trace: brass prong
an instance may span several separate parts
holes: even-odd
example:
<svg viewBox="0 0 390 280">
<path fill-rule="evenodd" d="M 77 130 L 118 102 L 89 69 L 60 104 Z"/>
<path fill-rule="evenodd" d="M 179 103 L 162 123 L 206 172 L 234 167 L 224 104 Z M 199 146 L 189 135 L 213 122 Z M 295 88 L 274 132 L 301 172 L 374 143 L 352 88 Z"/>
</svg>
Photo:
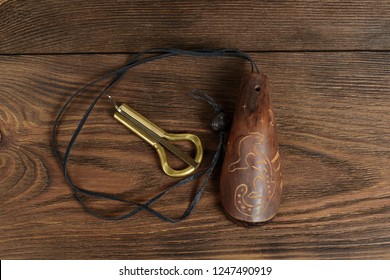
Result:
<svg viewBox="0 0 390 280">
<path fill-rule="evenodd" d="M 167 175 L 175 177 L 182 177 L 190 174 L 199 166 L 203 156 L 203 150 L 200 139 L 196 135 L 190 134 L 176 134 L 168 133 L 125 104 L 123 104 L 115 109 L 118 111 L 114 114 L 115 118 L 129 129 L 153 146 L 157 151 L 159 155 L 163 170 Z M 169 166 L 164 148 L 170 151 L 180 159 L 189 165 L 188 167 L 182 170 L 174 170 Z M 196 150 L 195 160 L 168 141 L 190 141 L 194 143 Z"/>
</svg>

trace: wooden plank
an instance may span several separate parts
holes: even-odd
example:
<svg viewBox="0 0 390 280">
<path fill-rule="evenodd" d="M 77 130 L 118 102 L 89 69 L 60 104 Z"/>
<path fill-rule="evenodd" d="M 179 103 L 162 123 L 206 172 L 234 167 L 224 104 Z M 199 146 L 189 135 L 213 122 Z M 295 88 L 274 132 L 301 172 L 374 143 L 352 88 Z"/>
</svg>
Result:
<svg viewBox="0 0 390 280">
<path fill-rule="evenodd" d="M 77 202 L 66 184 L 50 149 L 50 130 L 57 111 L 71 93 L 85 83 L 124 63 L 129 58 L 125 55 L 1 56 L 0 91 L 0 229 L 0 259 L 18 258 L 83 259 L 156 259 L 160 258 L 213 259 L 253 258 L 304 259 L 390 259 L 390 113 L 389 54 L 381 52 L 328 53 L 266 53 L 253 55 L 259 66 L 270 77 L 274 107 L 278 123 L 284 184 L 283 201 L 278 215 L 270 222 L 260 227 L 243 228 L 232 223 L 224 216 L 219 200 L 218 169 L 214 174 L 199 205 L 189 219 L 179 224 L 166 224 L 146 213 L 121 221 L 103 221 L 88 215 Z M 186 96 L 193 89 L 201 89 L 211 95 L 229 111 L 233 109 L 240 76 L 250 67 L 235 59 L 194 59 L 186 57 L 177 57 L 141 66 L 132 70 L 111 93 L 121 102 L 126 102 L 166 130 L 192 132 L 200 136 L 205 146 L 205 166 L 209 163 L 217 143 L 216 136 L 207 128 L 212 114 L 208 106 Z M 89 189 L 122 194 L 140 203 L 175 182 L 162 173 L 154 150 L 112 119 L 113 110 L 106 99 L 98 105 L 76 145 L 71 163 L 71 173 L 76 183 Z M 181 215 L 194 191 L 195 182 L 186 187 L 176 190 L 154 206 L 172 217 Z M 58 140 L 63 148 L 82 113 L 97 88 L 93 88 L 75 104 L 63 121 Z M 122 211 L 124 206 L 99 204 L 96 206 Z"/>
<path fill-rule="evenodd" d="M 198 48 L 238 48 L 248 51 L 303 50 L 389 50 L 390 43 L 389 2 L 380 0 L 348 1 L 324 1 L 318 0 L 278 1 L 154 1 L 89 1 L 0 1 L 0 53 L 5 54 L 32 53 L 97 53 L 132 52 L 155 47 Z"/>
</svg>

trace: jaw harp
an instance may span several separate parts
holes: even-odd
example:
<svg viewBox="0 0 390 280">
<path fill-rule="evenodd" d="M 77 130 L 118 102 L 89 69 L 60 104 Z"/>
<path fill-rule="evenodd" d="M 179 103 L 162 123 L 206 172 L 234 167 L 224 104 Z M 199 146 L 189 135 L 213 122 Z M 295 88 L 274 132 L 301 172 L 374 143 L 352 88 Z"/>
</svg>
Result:
<svg viewBox="0 0 390 280">
<path fill-rule="evenodd" d="M 115 112 L 114 117 L 117 120 L 152 146 L 156 149 L 159 156 L 163 171 L 168 175 L 172 177 L 181 177 L 189 175 L 199 167 L 203 156 L 203 150 L 200 139 L 196 135 L 190 134 L 178 134 L 168 133 L 151 122 L 143 116 L 125 104 L 120 105 L 122 106 L 115 106 L 117 112 Z M 196 154 L 194 159 L 189 156 L 177 147 L 170 143 L 170 141 L 191 141 L 195 146 L 196 150 Z M 167 161 L 166 153 L 164 147 L 188 165 L 189 166 L 181 170 L 178 170 L 171 168 Z"/>
</svg>

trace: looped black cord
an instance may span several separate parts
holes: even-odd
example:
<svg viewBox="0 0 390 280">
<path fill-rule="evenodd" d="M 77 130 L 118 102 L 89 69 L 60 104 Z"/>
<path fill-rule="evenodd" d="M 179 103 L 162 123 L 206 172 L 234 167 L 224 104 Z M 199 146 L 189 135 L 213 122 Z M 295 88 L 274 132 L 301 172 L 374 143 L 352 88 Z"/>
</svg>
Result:
<svg viewBox="0 0 390 280">
<path fill-rule="evenodd" d="M 145 210 L 162 220 L 173 223 L 181 221 L 188 217 L 199 201 L 202 195 L 211 174 L 221 156 L 223 144 L 228 123 L 228 119 L 220 106 L 214 102 L 214 100 L 206 94 L 198 92 L 191 93 L 195 98 L 204 100 L 212 106 L 216 115 L 211 124 L 213 131 L 218 132 L 219 138 L 219 143 L 215 154 L 209 167 L 194 174 L 178 182 L 164 191 L 160 193 L 145 203 L 139 203 L 126 200 L 114 195 L 106 193 L 87 190 L 74 184 L 68 172 L 67 168 L 72 149 L 83 127 L 99 99 L 111 89 L 129 69 L 142 64 L 167 57 L 179 55 L 184 55 L 204 57 L 215 57 L 219 56 L 236 57 L 244 59 L 250 62 L 252 67 L 252 72 L 259 72 L 255 63 L 251 57 L 242 51 L 233 49 L 223 49 L 214 51 L 210 50 L 192 50 L 192 51 L 173 49 L 149 49 L 134 55 L 125 66 L 102 77 L 84 86 L 70 96 L 59 112 L 55 120 L 52 131 L 52 146 L 53 152 L 60 163 L 65 179 L 75 193 L 77 198 L 86 211 L 98 218 L 110 220 L 121 220 L 132 216 L 143 210 Z M 84 90 L 88 87 L 111 77 L 113 77 L 112 81 L 93 100 L 75 129 L 63 155 L 59 151 L 56 139 L 57 130 L 60 121 L 63 115 L 74 99 Z M 176 219 L 170 218 L 151 208 L 151 205 L 167 193 L 195 179 L 199 178 L 205 174 L 203 182 L 197 191 L 192 201 L 180 218 Z M 103 215 L 98 213 L 88 206 L 83 198 L 86 196 L 126 203 L 134 207 L 133 209 L 126 214 L 118 216 Z M 145 54 L 148 57 L 144 58 Z"/>
<path fill-rule="evenodd" d="M 213 119 L 210 125 L 212 131 L 216 132 L 227 131 L 230 126 L 230 119 L 219 104 L 215 103 L 213 99 L 205 93 L 202 92 L 197 90 L 193 90 L 191 94 L 192 97 L 202 100 L 206 102 L 212 106 L 216 114 Z"/>
</svg>

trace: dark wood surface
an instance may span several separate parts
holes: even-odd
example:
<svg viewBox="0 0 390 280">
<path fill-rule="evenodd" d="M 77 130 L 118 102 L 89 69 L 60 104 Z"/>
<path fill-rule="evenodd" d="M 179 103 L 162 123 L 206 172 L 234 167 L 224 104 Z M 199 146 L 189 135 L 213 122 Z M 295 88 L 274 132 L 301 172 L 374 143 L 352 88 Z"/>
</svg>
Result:
<svg viewBox="0 0 390 280">
<path fill-rule="evenodd" d="M 389 3 L 384 1 L 305 1 L 213 2 L 181 2 L 86 1 L 82 3 L 59 1 L 0 1 L 0 259 L 182 259 L 390 259 L 390 81 Z M 66 184 L 50 147 L 50 131 L 57 112 L 68 96 L 84 84 L 122 65 L 130 56 L 129 52 L 149 47 L 237 47 L 249 51 L 260 68 L 269 77 L 272 99 L 278 127 L 284 190 L 279 212 L 274 219 L 260 227 L 244 228 L 232 223 L 223 213 L 219 192 L 220 164 L 213 175 L 199 204 L 188 220 L 177 224 L 164 223 L 146 213 L 121 221 L 103 221 L 86 214 Z M 195 88 L 208 93 L 228 111 L 233 111 L 241 76 L 249 71 L 249 65 L 236 59 L 176 57 L 132 69 L 112 93 L 117 99 L 130 105 L 166 130 L 198 134 L 205 146 L 204 167 L 209 163 L 217 144 L 217 137 L 208 128 L 212 114 L 208 106 L 187 96 Z M 136 201 L 143 202 L 175 181 L 162 173 L 154 150 L 115 121 L 112 108 L 107 100 L 101 100 L 83 131 L 72 155 L 70 171 L 75 181 L 88 189 L 117 193 Z M 94 87 L 81 97 L 65 117 L 58 138 L 62 150 L 91 98 L 102 87 Z M 195 183 L 176 190 L 156 204 L 156 208 L 173 217 L 181 214 L 194 193 Z M 112 209 L 114 213 L 123 211 L 123 205 L 98 203 L 95 207 Z"/>
<path fill-rule="evenodd" d="M 389 25 L 390 4 L 384 0 L 340 1 L 305 0 L 267 1 L 163 1 L 98 1 L 94 0 L 80 1 L 14 1 L 0 0 L 0 18 L 2 22 L 0 29 L 1 42 L 0 53 L 70 53 L 78 52 L 89 53 L 138 51 L 147 48 L 157 47 L 196 48 L 202 47 L 211 48 L 238 48 L 249 51 L 302 50 L 387 50 L 390 44 Z"/>
</svg>

